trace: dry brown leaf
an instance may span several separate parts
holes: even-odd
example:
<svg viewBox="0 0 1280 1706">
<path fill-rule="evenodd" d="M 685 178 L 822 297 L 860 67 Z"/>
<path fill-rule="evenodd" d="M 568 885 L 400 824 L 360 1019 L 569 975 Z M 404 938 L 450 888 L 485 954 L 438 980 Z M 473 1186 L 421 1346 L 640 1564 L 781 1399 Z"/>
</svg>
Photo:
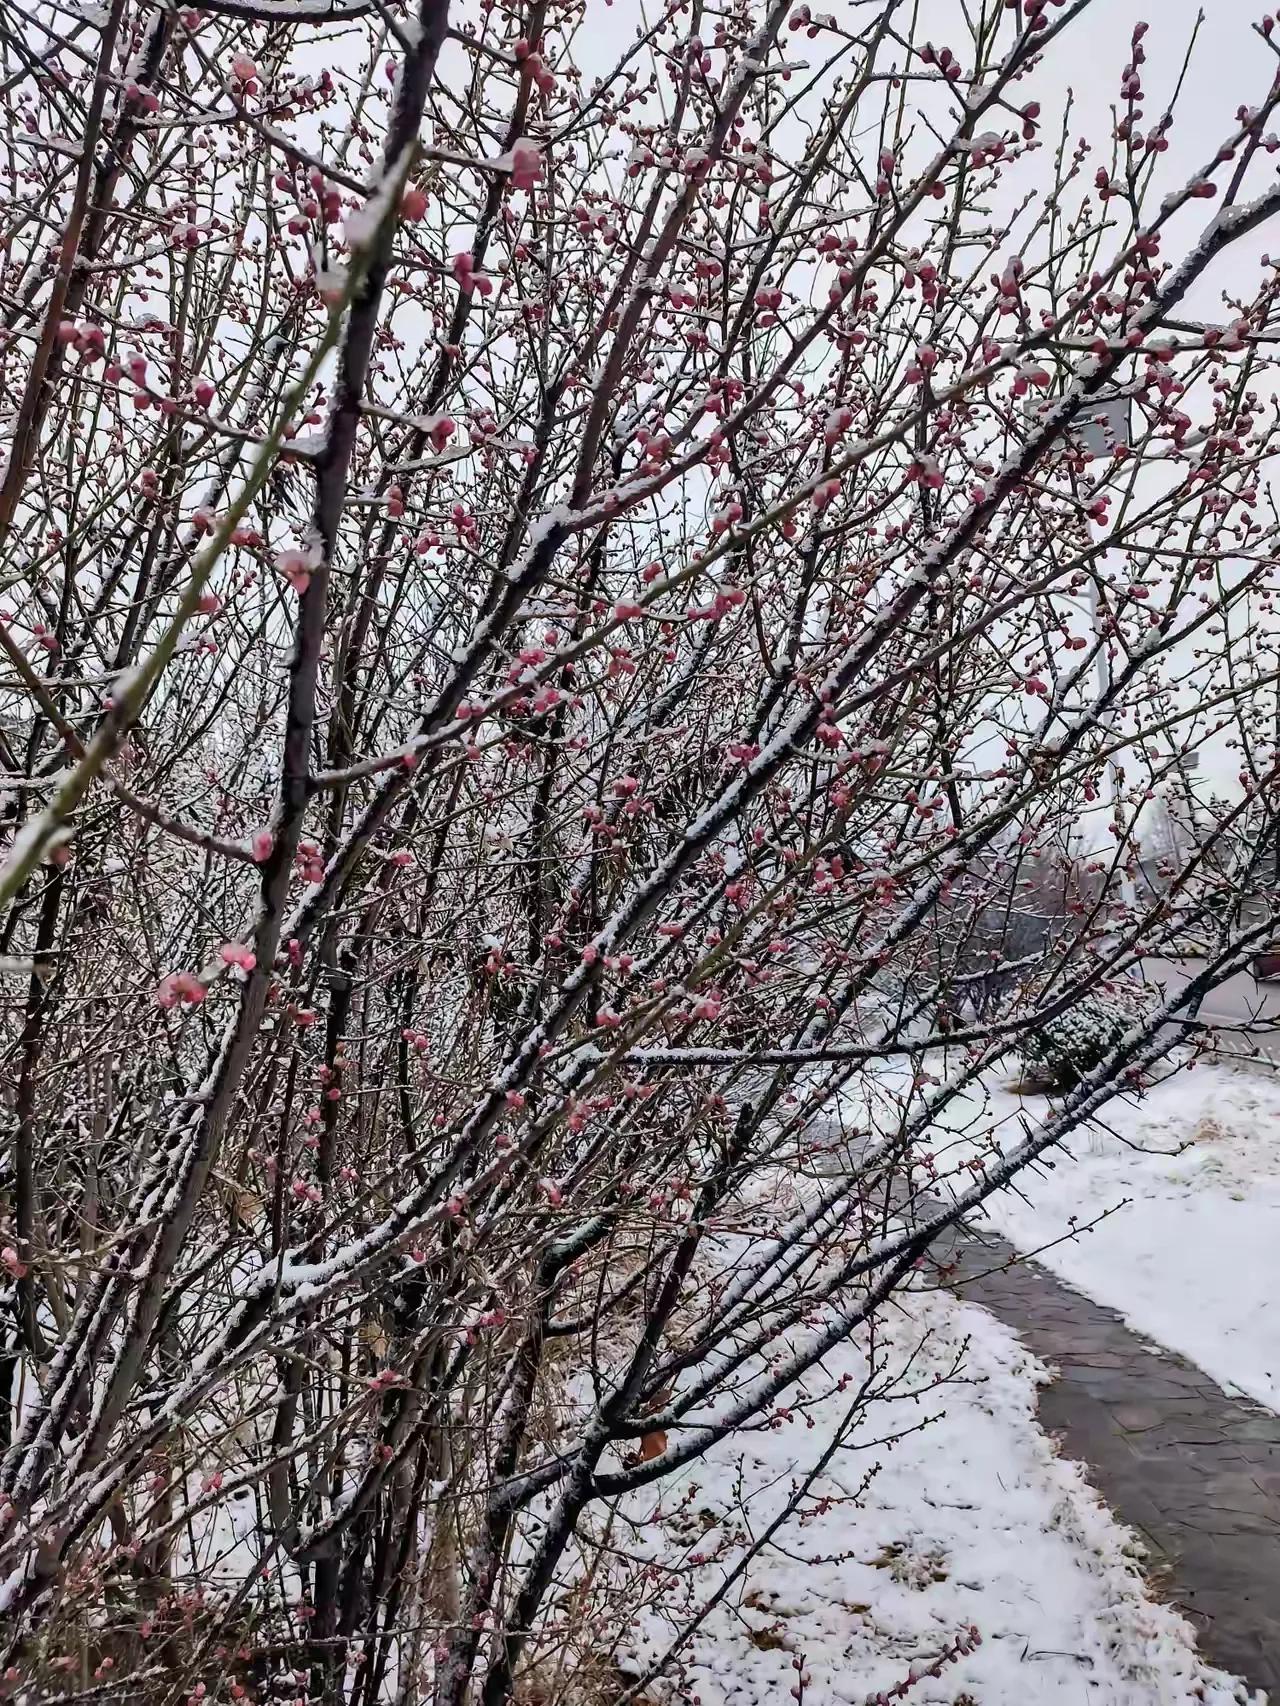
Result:
<svg viewBox="0 0 1280 1706">
<path fill-rule="evenodd" d="M 639 1462 L 647 1462 L 656 1458 L 665 1452 L 667 1444 L 667 1434 L 661 1430 L 655 1430 L 643 1436 L 641 1443 L 639 1457 Z"/>
</svg>

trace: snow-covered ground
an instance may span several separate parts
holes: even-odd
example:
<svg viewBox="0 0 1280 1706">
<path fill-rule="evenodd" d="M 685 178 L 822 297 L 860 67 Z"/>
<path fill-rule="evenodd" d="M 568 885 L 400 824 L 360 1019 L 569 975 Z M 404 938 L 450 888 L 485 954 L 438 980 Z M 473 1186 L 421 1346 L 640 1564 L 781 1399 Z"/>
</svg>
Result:
<svg viewBox="0 0 1280 1706">
<path fill-rule="evenodd" d="M 899 1395 L 874 1406 L 867 1420 L 873 1439 L 856 1434 L 807 1493 L 801 1509 L 759 1554 L 683 1649 L 683 1697 L 710 1706 L 774 1706 L 795 1696 L 816 1706 L 860 1706 L 916 1675 L 906 1698 L 916 1706 L 1176 1706 L 1244 1700 L 1244 1690 L 1199 1660 L 1186 1622 L 1147 1596 L 1126 1536 L 1072 1464 L 1059 1458 L 1035 1420 L 1036 1387 L 1046 1373 L 1007 1330 L 981 1309 L 933 1293 L 915 1296 L 885 1326 L 882 1347 L 901 1363 L 918 1346 L 907 1381 L 923 1395 Z M 664 1611 L 645 1610 L 623 1669 L 634 1676 L 665 1651 L 681 1621 L 681 1602 L 700 1604 L 785 1503 L 796 1480 L 838 1428 L 849 1399 L 830 1391 L 803 1417 L 722 1445 L 663 1489 L 661 1508 L 631 1511 L 649 1556 L 676 1571 L 684 1589 Z M 854 1342 L 828 1358 L 824 1386 L 846 1374 L 856 1386 L 867 1366 Z M 929 1666 L 973 1625 L 982 1643 L 933 1677 Z M 937 1385 L 967 1337 L 963 1383 Z M 667 1699 L 662 1685 L 650 1685 L 648 1699 Z"/>
<path fill-rule="evenodd" d="M 1094 1229 L 1047 1250 L 1038 1258 L 1080 1290 L 1119 1311 L 1137 1331 L 1188 1356 L 1222 1385 L 1280 1410 L 1280 1295 L 1277 1260 L 1280 1249 L 1280 1075 L 1203 1063 L 1159 1081 L 1139 1098 L 1110 1104 L 1098 1125 L 1074 1135 L 1069 1155 L 1055 1154 L 1053 1170 L 1020 1176 L 1021 1196 L 1006 1190 L 989 1205 L 993 1225 L 1022 1250 L 1035 1250 L 1068 1232 L 1072 1215 L 1081 1225 L 1121 1203 L 1129 1202 Z M 996 1133 L 1016 1142 L 1019 1114 L 1042 1117 L 1045 1100 L 993 1089 L 987 1111 L 1002 1121 Z"/>
</svg>

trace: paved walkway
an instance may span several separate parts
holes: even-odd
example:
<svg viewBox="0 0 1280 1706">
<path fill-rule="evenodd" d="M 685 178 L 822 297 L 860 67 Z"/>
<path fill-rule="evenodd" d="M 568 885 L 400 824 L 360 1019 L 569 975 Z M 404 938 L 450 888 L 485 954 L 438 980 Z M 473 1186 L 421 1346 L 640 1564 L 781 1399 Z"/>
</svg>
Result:
<svg viewBox="0 0 1280 1706">
<path fill-rule="evenodd" d="M 1090 1479 L 1122 1521 L 1138 1532 L 1150 1549 L 1149 1575 L 1155 1591 L 1180 1608 L 1196 1629 L 1204 1657 L 1280 1700 L 1280 1417 L 1246 1399 L 1229 1397 L 1191 1362 L 1137 1337 L 1117 1314 L 1072 1290 L 1041 1266 L 1017 1261 L 1013 1248 L 984 1230 L 934 1253 L 955 1266 L 946 1283 L 1014 1328 L 1033 1352 L 1060 1370 L 1060 1378 L 1041 1391 L 1040 1416 L 1045 1428 L 1061 1438 L 1065 1454 L 1086 1464 Z"/>
</svg>

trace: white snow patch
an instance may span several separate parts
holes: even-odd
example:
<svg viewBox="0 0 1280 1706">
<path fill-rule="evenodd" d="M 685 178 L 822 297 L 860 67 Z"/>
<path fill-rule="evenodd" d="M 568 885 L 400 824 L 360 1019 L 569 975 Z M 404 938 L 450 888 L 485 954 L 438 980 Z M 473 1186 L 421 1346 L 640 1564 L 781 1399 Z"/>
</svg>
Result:
<svg viewBox="0 0 1280 1706">
<path fill-rule="evenodd" d="M 1079 1467 L 1060 1458 L 1035 1420 L 1036 1389 L 1048 1373 L 992 1315 L 942 1294 L 918 1295 L 877 1330 L 880 1352 L 896 1367 L 912 1358 L 904 1393 L 871 1407 L 864 1432 L 836 1456 L 787 1521 L 692 1637 L 667 1681 L 647 1685 L 649 1700 L 675 1698 L 676 1679 L 705 1706 L 775 1706 L 790 1699 L 801 1661 L 805 1701 L 856 1706 L 903 1681 L 914 1665 L 921 1675 L 907 1696 L 914 1706 L 946 1706 L 968 1697 L 986 1706 L 1191 1706 L 1248 1700 L 1244 1686 L 1207 1666 L 1197 1655 L 1191 1630 L 1177 1612 L 1150 1599 L 1137 1568 L 1135 1544 L 1088 1486 Z M 686 1610 L 702 1603 L 785 1503 L 797 1478 L 829 1441 L 866 1369 L 865 1342 L 845 1344 L 802 1384 L 814 1403 L 777 1427 L 729 1440 L 661 1487 L 661 1505 L 646 1491 L 628 1498 L 626 1514 L 649 1556 L 674 1573 L 679 1585 L 665 1608 L 642 1607 L 622 1664 L 636 1676 L 665 1651 Z M 932 1678 L 927 1665 L 970 1625 L 981 1631 L 982 1645 Z M 932 1384 L 947 1374 L 967 1337 L 963 1384 Z M 862 1493 L 863 1478 L 876 1462 L 880 1470 Z M 831 1390 L 844 1374 L 847 1394 Z"/>
<path fill-rule="evenodd" d="M 1075 1135 L 1069 1156 L 1054 1151 L 1052 1172 L 1021 1173 L 1017 1184 L 1026 1199 L 1006 1192 L 988 1204 L 993 1225 L 1022 1250 L 1032 1250 L 1064 1235 L 1074 1214 L 1080 1223 L 1131 1199 L 1107 1220 L 1076 1240 L 1056 1245 L 1038 1258 L 1081 1291 L 1121 1312 L 1134 1329 L 1187 1356 L 1227 1390 L 1237 1390 L 1280 1412 L 1280 1308 L 1276 1285 L 1277 1230 L 1280 1226 L 1280 1076 L 1204 1063 L 1156 1083 L 1142 1097 L 1109 1103 L 1098 1123 Z M 1021 1137 L 1012 1118 L 998 1133 L 1009 1148 Z M 992 1092 L 991 1111 L 1017 1105 L 1007 1092 Z"/>
</svg>

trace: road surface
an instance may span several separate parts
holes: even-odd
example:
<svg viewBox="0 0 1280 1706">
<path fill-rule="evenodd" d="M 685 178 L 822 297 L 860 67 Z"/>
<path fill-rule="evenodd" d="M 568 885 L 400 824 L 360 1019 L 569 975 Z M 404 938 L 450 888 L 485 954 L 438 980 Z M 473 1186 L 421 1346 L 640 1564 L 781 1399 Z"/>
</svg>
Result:
<svg viewBox="0 0 1280 1706">
<path fill-rule="evenodd" d="M 1259 982 L 1248 973 L 1239 973 L 1226 980 L 1207 996 L 1199 1011 L 1200 1018 L 1218 1030 L 1220 1052 L 1245 1056 L 1258 1054 L 1280 1066 L 1280 983 Z M 1143 964 L 1145 979 L 1174 993 L 1202 969 L 1206 961 L 1194 955 L 1179 959 L 1147 959 Z"/>
</svg>

